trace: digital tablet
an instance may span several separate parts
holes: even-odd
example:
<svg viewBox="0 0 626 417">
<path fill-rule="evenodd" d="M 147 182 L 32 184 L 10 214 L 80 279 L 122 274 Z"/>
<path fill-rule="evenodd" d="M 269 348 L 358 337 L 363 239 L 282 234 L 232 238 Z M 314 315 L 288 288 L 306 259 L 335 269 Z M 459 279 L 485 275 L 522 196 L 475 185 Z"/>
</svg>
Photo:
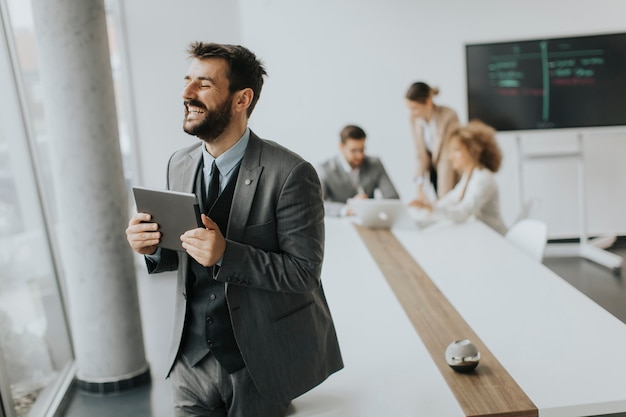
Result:
<svg viewBox="0 0 626 417">
<path fill-rule="evenodd" d="M 180 237 L 184 232 L 202 226 L 198 202 L 195 194 L 133 186 L 133 192 L 138 212 L 142 212 L 150 214 L 152 218 L 151 222 L 158 223 L 161 234 L 161 239 L 158 247 L 180 251 L 184 251 Z"/>
</svg>

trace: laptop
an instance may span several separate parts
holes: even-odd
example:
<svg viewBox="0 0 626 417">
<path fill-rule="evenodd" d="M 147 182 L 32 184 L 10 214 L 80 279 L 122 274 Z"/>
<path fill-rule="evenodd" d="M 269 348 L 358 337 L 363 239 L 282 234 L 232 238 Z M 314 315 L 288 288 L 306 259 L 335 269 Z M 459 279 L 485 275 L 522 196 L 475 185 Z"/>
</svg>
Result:
<svg viewBox="0 0 626 417">
<path fill-rule="evenodd" d="M 409 212 L 409 210 L 405 203 L 398 199 L 348 199 L 347 203 L 355 213 L 356 223 L 368 228 L 377 229 L 406 228 L 415 228 L 416 225 Z"/>
</svg>

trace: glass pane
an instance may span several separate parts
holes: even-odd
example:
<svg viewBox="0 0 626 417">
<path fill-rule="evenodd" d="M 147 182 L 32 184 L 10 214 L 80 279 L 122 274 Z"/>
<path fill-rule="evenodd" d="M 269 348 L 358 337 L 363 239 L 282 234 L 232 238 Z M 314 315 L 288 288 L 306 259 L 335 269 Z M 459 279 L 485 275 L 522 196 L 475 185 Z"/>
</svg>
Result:
<svg viewBox="0 0 626 417">
<path fill-rule="evenodd" d="M 30 169 L 30 164 L 18 165 L 13 162 L 23 158 L 18 149 L 12 149 L 5 133 L 4 120 L 0 118 L 0 341 L 14 405 L 18 416 L 26 415 L 44 389 L 53 384 L 60 374 L 73 359 L 58 287 L 40 211 L 35 185 L 27 181 L 32 176 L 24 174 L 24 170 Z"/>
<path fill-rule="evenodd" d="M 42 416 L 48 409 L 58 403 L 58 396 L 64 388 L 73 360 L 69 333 L 59 290 L 63 275 L 57 263 L 55 268 L 52 244 L 45 229 L 53 230 L 57 220 L 55 198 L 48 151 L 48 134 L 42 100 L 40 74 L 30 0 L 0 0 L 0 19 L 5 32 L 0 31 L 0 140 L 0 353 L 5 359 L 4 376 L 0 368 L 0 379 L 7 378 L 11 386 L 3 391 L 0 383 L 0 395 L 13 399 L 16 416 Z M 132 151 L 132 117 L 127 117 L 132 104 L 123 65 L 124 57 L 120 32 L 118 1 L 106 0 L 113 75 L 115 84 L 121 145 L 127 182 L 130 182 L 136 163 Z M 19 81 L 16 88 L 12 70 Z M 21 124 L 27 119 L 28 130 Z"/>
<path fill-rule="evenodd" d="M 38 93 L 38 80 L 33 36 L 29 29 L 16 27 L 14 33 L 0 32 L 0 145 L 0 349 L 4 364 L 0 378 L 8 381 L 8 393 L 6 389 L 0 395 L 12 397 L 15 416 L 43 415 L 52 403 L 73 361 L 70 339 L 59 288 L 57 272 L 54 266 L 45 220 L 52 215 L 44 216 L 42 206 L 49 212 L 55 204 L 42 204 L 38 190 L 50 190 L 50 186 L 44 182 L 38 187 L 34 170 L 36 165 L 41 178 L 50 178 L 45 157 L 45 139 Z M 35 162 L 31 158 L 22 110 L 24 106 L 33 117 L 29 122 L 35 133 L 34 148 L 44 152 Z M 20 100 L 14 77 L 9 51 L 12 45 L 20 51 L 16 66 L 21 69 L 19 78 L 22 82 L 16 84 L 25 86 Z M 6 30 L 10 25 L 2 25 Z"/>
</svg>

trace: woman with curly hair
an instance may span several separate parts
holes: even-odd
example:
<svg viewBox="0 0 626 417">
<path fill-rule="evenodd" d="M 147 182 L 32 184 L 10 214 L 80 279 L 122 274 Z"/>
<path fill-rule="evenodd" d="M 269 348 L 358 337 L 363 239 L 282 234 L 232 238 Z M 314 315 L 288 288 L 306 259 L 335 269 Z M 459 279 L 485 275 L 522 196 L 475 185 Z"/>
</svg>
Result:
<svg viewBox="0 0 626 417">
<path fill-rule="evenodd" d="M 437 216 L 445 217 L 457 222 L 462 222 L 473 216 L 486 224 L 501 234 L 505 234 L 507 229 L 501 217 L 498 188 L 494 175 L 501 166 L 502 155 L 495 137 L 496 131 L 491 127 L 478 120 L 473 120 L 452 134 L 450 140 L 448 158 L 455 171 L 461 175 L 461 179 L 453 189 L 435 202 L 431 202 L 425 199 L 416 199 L 409 204 L 414 207 L 425 208 Z"/>
</svg>

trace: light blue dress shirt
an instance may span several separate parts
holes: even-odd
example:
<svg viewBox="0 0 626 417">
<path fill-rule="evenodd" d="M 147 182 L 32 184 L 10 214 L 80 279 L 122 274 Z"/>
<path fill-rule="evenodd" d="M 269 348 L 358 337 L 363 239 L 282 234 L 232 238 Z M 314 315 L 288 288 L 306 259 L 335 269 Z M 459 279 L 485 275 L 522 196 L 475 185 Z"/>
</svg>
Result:
<svg viewBox="0 0 626 417">
<path fill-rule="evenodd" d="M 236 168 L 242 160 L 249 141 L 250 133 L 249 127 L 248 129 L 247 127 L 244 133 L 237 143 L 217 158 L 215 158 L 207 151 L 206 146 L 202 146 L 203 161 L 204 161 L 203 173 L 205 177 L 205 186 L 208 188 L 203 191 L 207 193 L 209 184 L 211 183 L 211 168 L 214 160 L 220 173 L 220 186 L 219 193 L 221 193 L 232 176 Z"/>
<path fill-rule="evenodd" d="M 236 168 L 242 160 L 250 138 L 250 129 L 247 127 L 244 133 L 237 143 L 217 158 L 215 158 L 208 152 L 203 143 L 202 148 L 203 160 L 204 164 L 203 173 L 205 176 L 205 183 L 208 188 L 211 178 L 211 167 L 214 160 L 220 173 L 220 188 L 219 192 L 221 193 L 232 176 Z M 147 259 L 156 262 L 160 256 L 161 247 L 152 255 L 145 255 Z M 222 258 L 216 264 L 221 265 Z"/>
</svg>

